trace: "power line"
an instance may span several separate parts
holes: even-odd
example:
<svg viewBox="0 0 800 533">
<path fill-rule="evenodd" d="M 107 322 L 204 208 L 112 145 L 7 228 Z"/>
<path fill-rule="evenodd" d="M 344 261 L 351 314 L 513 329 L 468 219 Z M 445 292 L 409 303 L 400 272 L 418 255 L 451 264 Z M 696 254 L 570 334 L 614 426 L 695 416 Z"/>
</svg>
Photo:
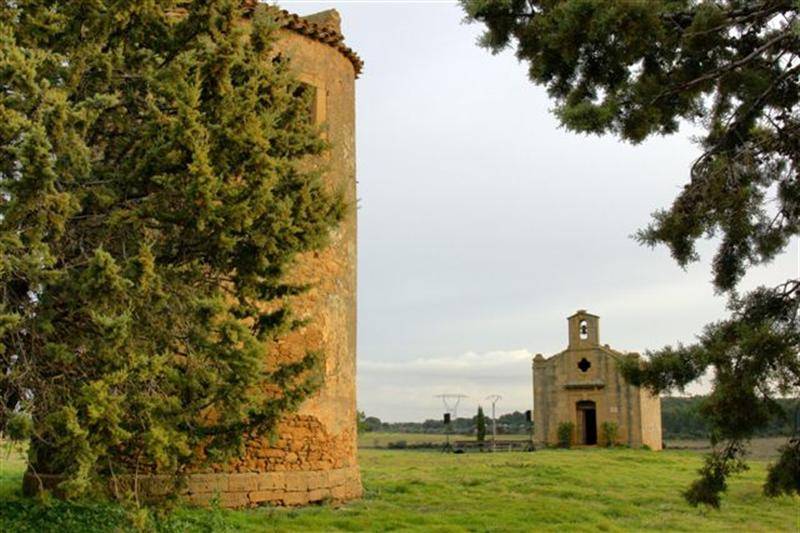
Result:
<svg viewBox="0 0 800 533">
<path fill-rule="evenodd" d="M 443 393 L 434 396 L 441 399 L 446 410 L 446 414 L 444 422 L 446 438 L 446 443 L 442 450 L 444 452 L 453 452 L 450 442 L 451 424 L 448 419 L 452 412 L 452 417 L 453 419 L 457 418 L 457 410 L 461 399 L 468 397 L 462 394 Z"/>
</svg>

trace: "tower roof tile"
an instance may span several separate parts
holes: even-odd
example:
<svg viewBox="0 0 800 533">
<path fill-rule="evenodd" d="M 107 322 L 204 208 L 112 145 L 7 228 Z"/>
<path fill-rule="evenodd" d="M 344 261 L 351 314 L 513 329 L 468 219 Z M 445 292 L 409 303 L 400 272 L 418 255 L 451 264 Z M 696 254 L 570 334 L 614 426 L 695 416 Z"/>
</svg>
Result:
<svg viewBox="0 0 800 533">
<path fill-rule="evenodd" d="M 357 53 L 344 44 L 344 38 L 342 34 L 334 29 L 326 25 L 317 23 L 283 9 L 279 9 L 279 20 L 282 27 L 332 47 L 338 51 L 351 62 L 354 68 L 356 79 L 362 72 L 364 63 Z M 244 5 L 247 15 L 258 5 L 258 0 L 245 0 Z"/>
</svg>

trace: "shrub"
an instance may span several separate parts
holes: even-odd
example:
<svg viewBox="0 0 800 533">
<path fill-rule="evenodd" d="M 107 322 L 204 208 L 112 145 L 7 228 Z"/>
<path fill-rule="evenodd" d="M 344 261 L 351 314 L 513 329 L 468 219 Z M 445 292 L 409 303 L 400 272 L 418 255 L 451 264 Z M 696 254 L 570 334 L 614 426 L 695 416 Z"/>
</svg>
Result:
<svg viewBox="0 0 800 533">
<path fill-rule="evenodd" d="M 485 416 L 483 410 L 481 406 L 479 406 L 476 418 L 476 434 L 478 442 L 484 442 L 486 434 L 486 423 Z"/>
<path fill-rule="evenodd" d="M 575 425 L 573 422 L 561 422 L 558 427 L 557 430 L 558 445 L 562 448 L 570 448 L 572 441 L 572 436 L 574 431 Z"/>
<path fill-rule="evenodd" d="M 787 445 L 780 447 L 780 456 L 777 463 L 771 467 L 768 474 L 767 481 L 763 489 L 765 495 L 773 497 L 782 494 L 791 495 L 793 491 L 797 491 L 800 486 L 800 478 L 797 477 L 796 473 L 800 464 L 800 438 L 792 438 Z"/>
<path fill-rule="evenodd" d="M 610 421 L 602 422 L 601 429 L 602 442 L 606 447 L 610 447 L 616 445 L 618 437 L 618 424 L 614 422 Z"/>
<path fill-rule="evenodd" d="M 409 443 L 407 446 L 408 449 L 437 449 L 441 448 L 441 443 L 431 442 L 427 441 L 425 442 L 421 442 Z"/>
<path fill-rule="evenodd" d="M 399 441 L 393 442 L 389 442 L 387 446 L 390 449 L 405 449 L 409 446 L 405 440 L 401 440 Z"/>
</svg>

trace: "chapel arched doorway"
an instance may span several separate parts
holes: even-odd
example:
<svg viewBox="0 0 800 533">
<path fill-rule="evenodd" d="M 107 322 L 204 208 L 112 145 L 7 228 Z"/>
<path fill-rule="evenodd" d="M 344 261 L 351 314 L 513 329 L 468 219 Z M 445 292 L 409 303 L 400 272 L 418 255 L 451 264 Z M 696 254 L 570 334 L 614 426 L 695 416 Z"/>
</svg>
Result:
<svg viewBox="0 0 800 533">
<path fill-rule="evenodd" d="M 580 443 L 586 445 L 597 445 L 597 428 L 596 405 L 594 401 L 583 400 L 577 402 L 576 406 L 577 410 L 577 414 L 579 438 Z"/>
</svg>

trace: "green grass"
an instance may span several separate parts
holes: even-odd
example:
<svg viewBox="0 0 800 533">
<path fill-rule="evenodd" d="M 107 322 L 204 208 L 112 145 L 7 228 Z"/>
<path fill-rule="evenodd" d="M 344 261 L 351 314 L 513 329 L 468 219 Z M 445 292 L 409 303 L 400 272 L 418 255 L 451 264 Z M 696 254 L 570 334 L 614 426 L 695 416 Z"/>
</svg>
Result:
<svg viewBox="0 0 800 533">
<path fill-rule="evenodd" d="M 753 531 L 798 531 L 800 527 L 800 497 L 768 499 L 761 495 L 766 463 L 753 460 L 749 471 L 732 479 L 720 511 L 692 508 L 683 501 L 680 492 L 694 476 L 702 458 L 695 453 L 684 451 L 653 452 L 624 449 L 581 449 L 510 453 L 453 455 L 434 452 L 366 450 L 359 453 L 366 492 L 364 500 L 338 507 L 318 506 L 301 509 L 260 508 L 240 511 L 188 509 L 183 507 L 161 519 L 150 519 L 150 527 L 165 531 L 455 531 Z M 45 507 L 17 496 L 22 467 L 20 463 L 5 463 L 0 472 L 0 531 L 122 531 L 130 528 L 126 514 L 114 504 L 69 504 L 56 501 Z"/>
</svg>

